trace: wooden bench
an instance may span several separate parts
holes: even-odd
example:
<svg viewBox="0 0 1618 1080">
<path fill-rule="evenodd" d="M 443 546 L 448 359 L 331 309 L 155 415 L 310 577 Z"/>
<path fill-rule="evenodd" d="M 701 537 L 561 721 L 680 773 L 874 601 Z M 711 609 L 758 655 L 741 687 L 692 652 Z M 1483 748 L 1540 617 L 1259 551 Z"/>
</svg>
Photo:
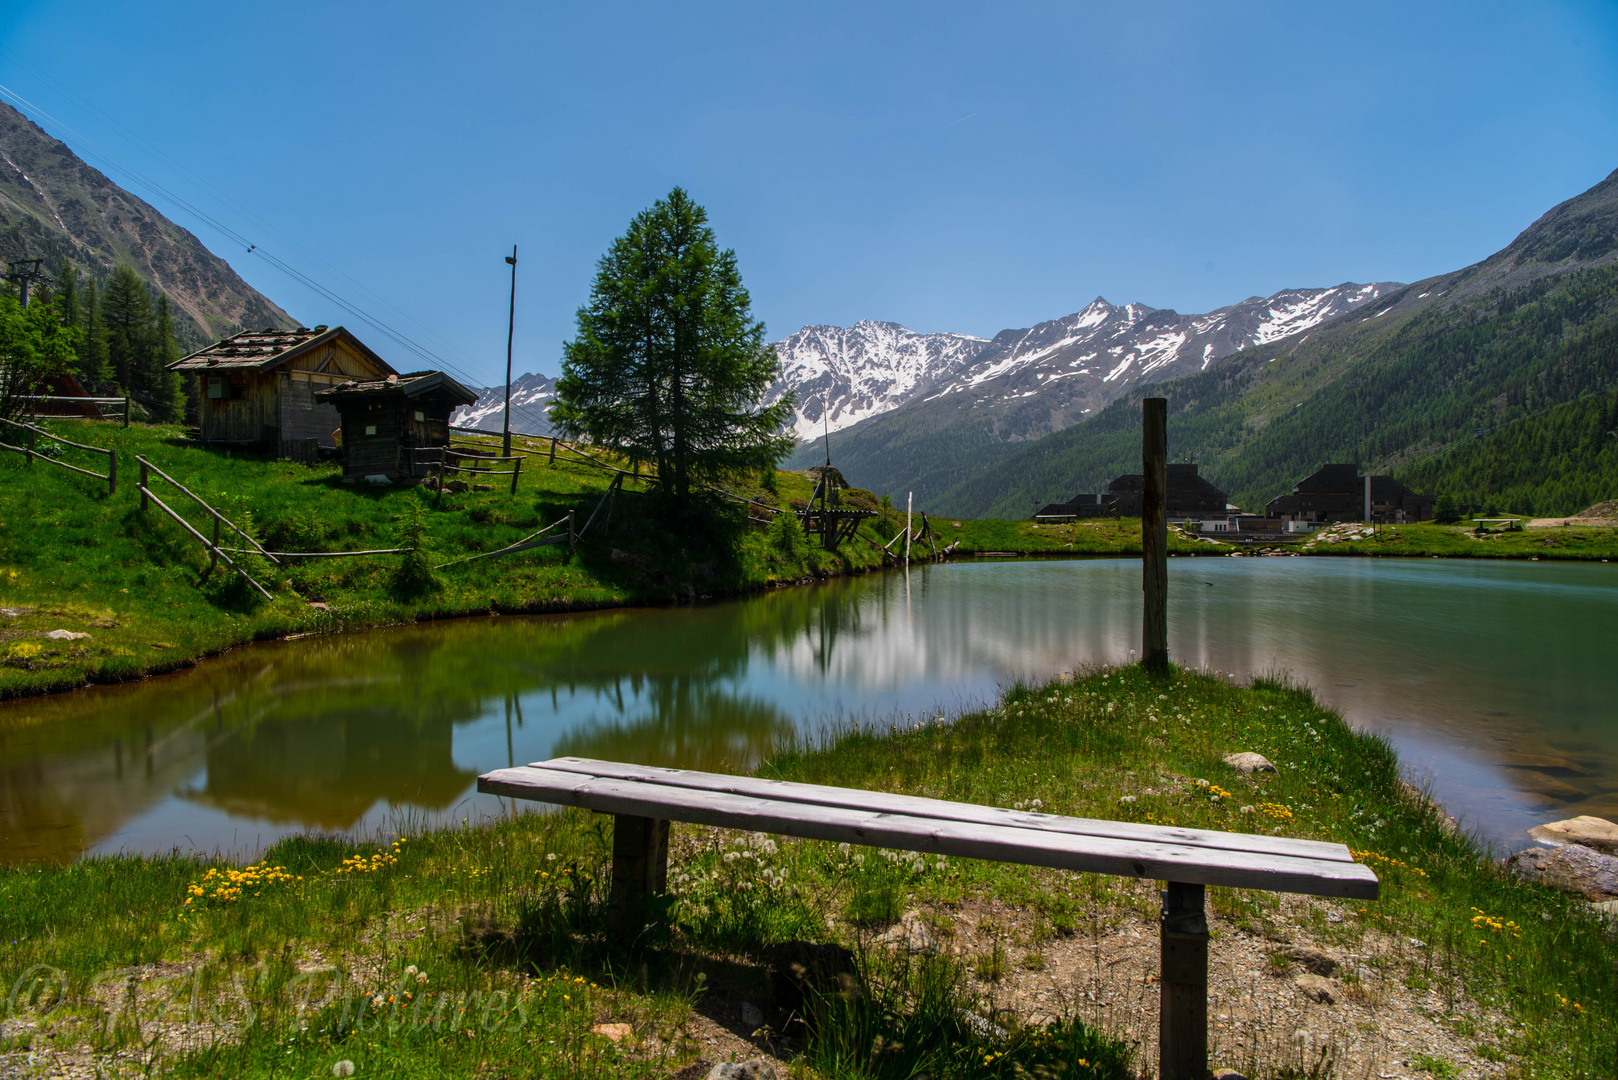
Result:
<svg viewBox="0 0 1618 1080">
<path fill-rule="evenodd" d="M 1160 924 L 1160 1076 L 1165 1080 L 1201 1080 L 1206 1075 L 1208 934 L 1203 890 L 1210 885 L 1355 899 L 1377 899 L 1379 882 L 1370 869 L 1353 861 L 1347 846 L 1297 839 L 1060 816 L 879 792 L 571 758 L 558 759 L 494 771 L 478 777 L 479 792 L 579 807 L 615 816 L 609 909 L 619 927 L 639 909 L 643 895 L 666 892 L 668 831 L 670 821 L 958 857 L 982 859 L 1166 882 Z"/>
</svg>

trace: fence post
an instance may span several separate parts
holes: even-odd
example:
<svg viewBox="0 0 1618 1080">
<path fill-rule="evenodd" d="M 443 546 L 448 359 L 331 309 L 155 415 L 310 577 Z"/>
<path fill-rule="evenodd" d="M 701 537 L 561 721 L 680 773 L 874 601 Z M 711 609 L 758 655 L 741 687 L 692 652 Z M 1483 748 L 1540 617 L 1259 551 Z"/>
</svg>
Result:
<svg viewBox="0 0 1618 1080">
<path fill-rule="evenodd" d="M 517 490 L 520 471 L 523 460 L 519 455 L 513 464 L 512 476 L 510 494 L 515 495 Z"/>
<path fill-rule="evenodd" d="M 1143 477 L 1142 535 L 1144 612 L 1143 621 L 1142 663 L 1148 670 L 1164 671 L 1168 668 L 1166 547 L 1167 543 L 1166 499 L 1166 463 L 1167 451 L 1165 398 L 1147 398 L 1142 400 Z"/>
<path fill-rule="evenodd" d="M 123 418 L 122 427 L 128 428 L 130 421 L 130 413 L 131 399 L 127 394 L 124 398 Z"/>
<path fill-rule="evenodd" d="M 26 466 L 31 467 L 35 451 L 35 431 L 30 427 L 26 429 L 27 433 L 27 444 L 25 452 Z"/>
<path fill-rule="evenodd" d="M 1207 1075 L 1207 970 L 1209 937 L 1204 908 L 1204 886 L 1170 882 L 1162 894 L 1162 911 L 1160 919 L 1160 1052 L 1159 1077 L 1163 1080 L 1200 1080 Z"/>
<path fill-rule="evenodd" d="M 550 441 L 549 465 L 554 468 L 557 442 L 557 438 L 553 436 Z"/>
<path fill-rule="evenodd" d="M 107 452 L 109 460 L 109 472 L 108 476 L 109 488 L 109 496 L 116 496 L 117 486 L 117 459 L 116 450 L 109 449 Z"/>
<path fill-rule="evenodd" d="M 210 574 L 216 568 L 218 559 L 218 547 L 220 540 L 220 520 L 216 515 L 213 519 L 212 541 L 212 545 L 210 549 Z"/>
<path fill-rule="evenodd" d="M 137 455 L 137 460 L 140 464 L 141 509 L 143 513 L 148 507 L 148 492 L 149 488 L 148 467 L 147 463 L 141 456 Z"/>
</svg>

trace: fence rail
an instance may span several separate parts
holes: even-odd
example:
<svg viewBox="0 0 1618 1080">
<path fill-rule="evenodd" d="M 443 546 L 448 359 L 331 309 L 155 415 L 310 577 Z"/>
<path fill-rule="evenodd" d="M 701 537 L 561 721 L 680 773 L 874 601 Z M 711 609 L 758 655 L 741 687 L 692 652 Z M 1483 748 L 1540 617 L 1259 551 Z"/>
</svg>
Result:
<svg viewBox="0 0 1618 1080">
<path fill-rule="evenodd" d="M 41 403 L 63 403 L 93 407 L 93 415 L 78 417 L 101 420 L 114 419 L 105 415 L 103 410 L 109 408 L 117 408 L 116 418 L 121 419 L 123 427 L 128 427 L 130 422 L 131 402 L 130 397 L 81 397 L 62 395 L 18 395 L 18 400 L 34 405 L 33 415 L 39 415 L 37 406 Z"/>
<path fill-rule="evenodd" d="M 489 477 L 510 475 L 510 494 L 516 493 L 524 457 L 516 454 L 508 456 L 467 452 L 448 447 L 434 448 L 417 448 L 412 451 L 412 465 L 427 465 L 435 468 L 438 483 L 437 488 L 440 498 L 443 492 L 446 472 L 457 472 Z M 494 469 L 479 467 L 484 464 L 511 463 L 511 469 Z M 470 465 L 452 463 L 451 458 L 474 463 Z"/>
<path fill-rule="evenodd" d="M 252 551 L 268 558 L 278 566 L 278 561 L 253 538 L 184 486 L 140 455 L 135 456 L 141 467 L 141 477 L 138 489 L 141 494 L 141 508 L 144 512 L 150 503 L 154 503 L 202 544 L 209 554 L 211 564 L 222 561 L 267 599 L 273 599 L 273 594 L 230 557 L 229 550 L 244 555 L 247 549 L 224 549 L 219 546 L 221 524 L 227 526 L 252 546 Z M 213 537 L 211 541 L 149 488 L 149 473 L 154 473 L 206 510 L 213 518 Z"/>
<path fill-rule="evenodd" d="M 16 446 L 0 441 L 0 448 L 23 454 L 27 465 L 31 467 L 36 458 L 56 466 L 96 479 L 107 481 L 110 495 L 115 495 L 117 488 L 117 459 L 115 450 L 69 441 L 34 425 L 7 418 L 0 418 L 4 423 L 23 430 L 26 434 L 26 446 Z M 39 435 L 71 448 L 107 455 L 108 471 L 104 474 L 76 466 L 39 452 L 36 441 Z"/>
</svg>

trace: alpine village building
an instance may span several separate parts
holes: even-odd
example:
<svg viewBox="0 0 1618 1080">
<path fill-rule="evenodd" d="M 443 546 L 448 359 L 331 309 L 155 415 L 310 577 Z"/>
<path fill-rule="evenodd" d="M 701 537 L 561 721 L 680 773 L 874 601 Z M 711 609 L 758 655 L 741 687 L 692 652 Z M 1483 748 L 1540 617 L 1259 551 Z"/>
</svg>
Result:
<svg viewBox="0 0 1618 1080">
<path fill-rule="evenodd" d="M 320 448 L 336 448 L 339 416 L 332 403 L 316 400 L 317 392 L 354 380 L 378 380 L 397 373 L 393 368 L 342 326 L 240 332 L 172 363 L 169 369 L 197 378 L 200 402 L 199 432 L 202 443 L 267 445 L 283 457 L 313 461 Z"/>
<path fill-rule="evenodd" d="M 1225 501 L 1226 495 L 1198 473 L 1198 466 L 1190 463 L 1167 464 L 1166 517 L 1172 521 L 1198 522 L 1200 532 L 1269 533 L 1305 532 L 1332 522 L 1404 523 L 1431 520 L 1436 500 L 1432 496 L 1416 494 L 1391 476 L 1361 476 L 1358 464 L 1328 464 L 1294 485 L 1291 491 L 1268 502 L 1264 516 L 1243 513 Z M 1143 476 L 1128 473 L 1113 480 L 1105 493 L 1076 495 L 1067 502 L 1049 504 L 1035 513 L 1036 522 L 1059 522 L 1091 517 L 1141 517 L 1144 497 Z"/>
<path fill-rule="evenodd" d="M 316 392 L 316 398 L 325 408 L 334 408 L 341 420 L 344 481 L 354 481 L 376 477 L 391 481 L 427 475 L 437 466 L 443 449 L 449 445 L 449 422 L 455 407 L 474 404 L 479 396 L 442 372 L 426 371 L 375 379 L 351 381 Z"/>
</svg>

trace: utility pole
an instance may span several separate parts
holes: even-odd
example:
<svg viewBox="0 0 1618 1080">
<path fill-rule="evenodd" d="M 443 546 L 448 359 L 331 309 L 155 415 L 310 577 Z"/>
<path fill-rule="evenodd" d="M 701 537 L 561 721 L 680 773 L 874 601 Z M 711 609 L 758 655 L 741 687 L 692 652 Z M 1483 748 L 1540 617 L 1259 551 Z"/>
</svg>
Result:
<svg viewBox="0 0 1618 1080">
<path fill-rule="evenodd" d="M 29 302 L 29 284 L 34 283 L 44 284 L 49 281 L 40 271 L 43 259 L 23 259 L 9 262 L 5 278 L 19 286 L 21 306 L 26 309 Z"/>
<path fill-rule="evenodd" d="M 504 259 L 511 267 L 511 280 L 510 309 L 508 323 L 508 342 L 504 410 L 503 456 L 509 458 L 511 454 L 510 397 L 512 362 L 512 347 L 514 331 L 515 282 L 517 256 L 517 247 L 514 243 L 512 255 Z"/>
</svg>

